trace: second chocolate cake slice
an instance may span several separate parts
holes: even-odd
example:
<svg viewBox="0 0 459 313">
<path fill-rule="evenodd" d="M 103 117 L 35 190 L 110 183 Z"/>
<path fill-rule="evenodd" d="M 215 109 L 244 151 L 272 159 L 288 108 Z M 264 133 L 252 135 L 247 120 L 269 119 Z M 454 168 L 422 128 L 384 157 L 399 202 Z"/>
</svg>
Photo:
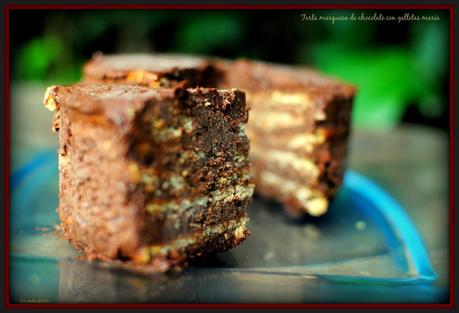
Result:
<svg viewBox="0 0 459 313">
<path fill-rule="evenodd" d="M 248 142 L 244 129 L 248 116 L 243 93 L 236 90 L 197 89 L 155 89 L 138 86 L 113 85 L 50 86 L 45 97 L 45 106 L 54 111 L 54 129 L 59 132 L 60 145 L 59 154 L 60 195 L 58 212 L 64 234 L 74 245 L 87 254 L 110 259 L 121 258 L 142 264 L 149 264 L 156 270 L 162 271 L 193 257 L 226 250 L 240 244 L 248 235 L 246 209 L 251 201 L 254 185 L 249 173 Z"/>
<path fill-rule="evenodd" d="M 232 62 L 218 61 L 217 66 L 222 73 L 219 87 L 224 88 L 231 86 L 244 90 L 247 96 L 247 104 L 251 111 L 251 118 L 247 126 L 247 133 L 250 139 L 251 147 L 250 155 L 256 177 L 256 191 L 265 197 L 280 201 L 291 216 L 300 216 L 306 213 L 313 216 L 319 216 L 326 213 L 331 200 L 341 185 L 345 169 L 348 143 L 351 126 L 351 114 L 353 99 L 356 92 L 355 87 L 307 68 L 244 60 L 239 60 Z"/>
</svg>

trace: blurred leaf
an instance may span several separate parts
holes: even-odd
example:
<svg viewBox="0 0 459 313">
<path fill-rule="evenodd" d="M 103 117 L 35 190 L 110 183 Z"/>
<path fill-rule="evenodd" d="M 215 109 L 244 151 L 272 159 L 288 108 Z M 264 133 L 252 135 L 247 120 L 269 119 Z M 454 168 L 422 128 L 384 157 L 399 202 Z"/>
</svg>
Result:
<svg viewBox="0 0 459 313">
<path fill-rule="evenodd" d="M 71 64 L 67 64 L 64 66 L 58 66 L 47 78 L 47 84 L 54 84 L 57 82 L 60 84 L 67 84 L 74 83 L 80 80 L 83 63 L 82 61 L 78 61 L 80 62 L 75 62 Z"/>
<path fill-rule="evenodd" d="M 355 100 L 353 122 L 356 127 L 379 128 L 391 128 L 399 122 L 408 104 L 413 101 L 417 101 L 422 89 L 429 89 L 412 60 L 411 55 L 407 50 L 391 48 L 375 51 L 366 50 L 362 51 L 349 50 L 332 43 L 317 45 L 313 51 L 313 57 L 316 65 L 324 71 L 337 76 L 356 85 L 359 90 Z"/>
<path fill-rule="evenodd" d="M 449 30 L 447 22 L 443 20 L 436 22 L 413 24 L 412 33 L 415 60 L 418 66 L 420 66 L 423 71 L 432 81 L 437 80 L 440 75 L 445 71 L 449 62 L 448 56 L 449 52 Z"/>
<path fill-rule="evenodd" d="M 38 37 L 26 43 L 22 49 L 19 58 L 20 74 L 23 79 L 40 80 L 44 80 L 51 65 L 60 54 L 63 49 L 62 43 L 56 37 Z"/>
<path fill-rule="evenodd" d="M 178 51 L 190 53 L 201 53 L 205 54 L 213 51 L 214 49 L 229 46 L 239 41 L 243 33 L 243 30 L 237 18 L 229 14 L 224 14 L 208 13 L 201 16 L 194 15 L 193 19 L 186 19 L 183 24 L 179 29 L 176 38 L 176 46 Z"/>
<path fill-rule="evenodd" d="M 448 25 L 444 19 L 438 22 L 414 24 L 413 29 L 413 53 L 414 61 L 421 72 L 422 77 L 425 79 L 427 84 L 434 86 L 437 91 L 443 81 L 440 80 L 447 70 L 449 62 L 449 36 Z M 436 92 L 432 92 L 433 88 L 423 89 L 423 96 L 420 102 L 420 110 L 425 114 L 429 116 L 437 116 L 442 113 L 442 107 L 438 105 L 440 100 Z"/>
<path fill-rule="evenodd" d="M 76 40 L 84 44 L 89 40 L 92 40 L 102 35 L 106 30 L 109 26 L 109 20 L 100 13 L 107 13 L 105 12 L 92 12 L 82 15 L 81 19 L 81 23 L 79 23 L 80 35 L 76 36 Z"/>
<path fill-rule="evenodd" d="M 344 16 L 348 18 L 348 21 L 336 21 L 335 23 L 329 22 L 321 22 L 327 33 L 327 37 L 329 41 L 339 42 L 341 46 L 353 47 L 357 46 L 368 45 L 371 41 L 375 33 L 376 23 L 369 23 L 363 24 L 359 20 L 354 21 L 350 20 L 351 15 L 354 14 L 357 18 L 360 12 L 356 12 L 347 10 L 333 10 L 325 13 L 327 15 L 337 17 Z M 323 11 L 321 14 L 324 15 Z"/>
</svg>

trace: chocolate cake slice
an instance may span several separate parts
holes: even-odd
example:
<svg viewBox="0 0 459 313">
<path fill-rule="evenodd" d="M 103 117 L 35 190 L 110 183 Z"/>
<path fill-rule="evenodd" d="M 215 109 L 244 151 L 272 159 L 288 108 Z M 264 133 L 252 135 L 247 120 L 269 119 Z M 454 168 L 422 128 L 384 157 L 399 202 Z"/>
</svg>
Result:
<svg viewBox="0 0 459 313">
<path fill-rule="evenodd" d="M 90 61 L 86 63 L 83 69 L 85 83 L 98 83 L 102 82 L 107 83 L 136 84 L 157 88 L 160 87 L 173 87 L 179 85 L 193 87 L 215 85 L 211 81 L 215 76 L 213 68 L 205 58 L 170 54 L 157 54 L 153 55 L 145 54 L 130 54 L 104 55 L 99 53 L 94 55 Z"/>
<path fill-rule="evenodd" d="M 353 99 L 356 89 L 352 86 L 304 67 L 289 66 L 244 60 L 230 61 L 214 59 L 193 58 L 208 67 L 205 80 L 201 76 L 182 78 L 188 81 L 188 85 L 198 84 L 209 87 L 228 88 L 238 88 L 246 93 L 248 106 L 251 112 L 246 131 L 251 143 L 250 155 L 256 178 L 256 191 L 261 195 L 281 202 L 291 216 L 300 216 L 306 213 L 318 217 L 326 212 L 331 199 L 341 184 L 345 167 L 352 105 Z M 108 75 L 122 64 L 126 71 L 131 71 L 142 68 L 144 56 L 133 54 L 127 55 L 101 56 L 99 62 L 107 65 L 99 72 L 99 78 Z M 151 55 L 149 65 L 143 68 L 154 73 L 165 69 L 163 65 L 171 59 L 166 55 Z M 91 77 L 88 70 L 95 63 L 90 61 L 85 68 L 85 78 Z M 111 60 L 129 59 L 130 63 L 115 64 Z M 179 56 L 175 56 L 178 66 L 183 67 Z M 184 63 L 190 58 L 183 57 Z M 119 83 L 127 79 L 120 78 Z M 95 81 L 104 82 L 102 78 Z"/>
<path fill-rule="evenodd" d="M 320 216 L 326 212 L 330 201 L 342 183 L 349 135 L 352 103 L 356 89 L 350 85 L 328 77 L 307 68 L 287 66 L 244 60 L 238 60 L 234 62 L 219 61 L 217 66 L 222 73 L 219 87 L 232 86 L 245 91 L 251 112 L 251 118 L 247 126 L 247 131 L 251 144 L 250 156 L 256 175 L 256 192 L 266 197 L 280 201 L 290 215 L 297 216 L 307 213 L 314 216 Z"/>
<path fill-rule="evenodd" d="M 148 87 L 124 85 L 82 85 L 48 87 L 44 102 L 47 108 L 54 111 L 54 130 L 59 131 L 59 214 L 63 233 L 78 249 L 97 258 L 124 259 L 137 264 L 150 265 L 153 270 L 164 271 L 189 259 L 203 255 L 223 251 L 238 245 L 248 236 L 246 209 L 251 201 L 254 185 L 249 172 L 249 143 L 244 131 L 248 116 L 244 93 L 234 89 L 222 90 L 204 88 L 186 89 L 181 88 L 153 89 Z"/>
</svg>

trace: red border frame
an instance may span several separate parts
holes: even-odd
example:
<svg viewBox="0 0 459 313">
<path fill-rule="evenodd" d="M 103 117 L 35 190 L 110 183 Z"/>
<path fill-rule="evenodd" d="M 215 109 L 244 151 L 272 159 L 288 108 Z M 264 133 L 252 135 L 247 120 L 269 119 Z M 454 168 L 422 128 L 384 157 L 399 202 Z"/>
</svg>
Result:
<svg viewBox="0 0 459 313">
<path fill-rule="evenodd" d="M 5 308 L 12 308 L 235 308 L 326 308 L 434 308 L 443 309 L 454 308 L 454 262 L 455 256 L 454 245 L 455 241 L 454 234 L 454 108 L 454 53 L 455 49 L 454 32 L 454 4 L 428 5 L 364 5 L 358 4 L 354 5 L 340 4 L 331 5 L 327 4 L 305 5 L 206 5 L 199 4 L 189 5 L 175 5 L 159 4 L 155 5 L 141 4 L 119 4 L 115 5 L 105 4 L 67 4 L 48 5 L 32 4 L 6 4 L 3 11 L 4 15 L 5 45 L 4 53 L 5 57 L 4 114 L 6 157 L 5 158 L 5 209 L 4 213 L 5 221 L 4 229 L 5 241 L 5 265 L 4 269 L 5 285 Z M 224 10 L 239 9 L 243 10 L 306 9 L 419 9 L 423 10 L 430 9 L 439 9 L 448 10 L 450 14 L 450 104 L 450 139 L 449 143 L 450 153 L 450 159 L 449 163 L 450 169 L 450 303 L 444 304 L 409 304 L 405 303 L 359 304 L 344 303 L 314 304 L 196 304 L 139 304 L 135 303 L 111 304 L 52 304 L 48 303 L 40 304 L 14 304 L 9 301 L 9 211 L 10 205 L 9 196 L 9 129 L 10 125 L 9 114 L 9 87 L 10 64 L 9 55 L 9 14 L 11 10 L 24 10 L 22 9 L 49 10 L 65 9 L 72 10 L 88 10 L 121 9 L 131 10 L 140 9 L 163 9 L 186 10 L 191 9 L 208 10 L 215 9 Z"/>
</svg>

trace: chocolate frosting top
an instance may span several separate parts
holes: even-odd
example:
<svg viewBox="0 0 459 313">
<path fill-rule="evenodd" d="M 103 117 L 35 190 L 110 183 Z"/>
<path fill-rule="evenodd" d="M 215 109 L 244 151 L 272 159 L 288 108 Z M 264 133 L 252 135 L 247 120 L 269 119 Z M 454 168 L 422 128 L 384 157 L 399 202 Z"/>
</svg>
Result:
<svg viewBox="0 0 459 313">
<path fill-rule="evenodd" d="M 44 105 L 49 109 L 53 111 L 59 111 L 61 107 L 77 111 L 84 114 L 97 115 L 105 116 L 109 120 L 117 125 L 126 124 L 134 118 L 137 112 L 153 101 L 171 101 L 188 98 L 192 99 L 196 102 L 207 103 L 208 99 L 217 97 L 216 106 L 216 110 L 225 110 L 227 106 L 237 97 L 244 100 L 244 94 L 236 89 L 226 90 L 219 90 L 212 88 L 193 88 L 185 89 L 180 87 L 170 88 L 152 88 L 135 85 L 109 84 L 77 84 L 69 86 L 52 86 L 47 89 L 44 100 Z M 210 101 L 207 105 L 211 105 Z"/>
<path fill-rule="evenodd" d="M 78 84 L 70 86 L 53 86 L 48 88 L 45 95 L 44 104 L 51 110 L 58 110 L 63 107 L 75 110 L 85 114 L 100 114 L 105 116 L 117 124 L 121 124 L 132 118 L 138 110 L 142 108 L 146 102 L 153 100 L 163 100 L 172 99 L 183 90 L 175 88 L 161 89 L 154 89 L 140 86 L 112 84 Z"/>
<path fill-rule="evenodd" d="M 298 66 L 284 65 L 262 62 L 252 61 L 241 59 L 232 62 L 221 62 L 222 66 L 229 72 L 233 71 L 238 75 L 234 78 L 244 85 L 236 84 L 236 87 L 244 89 L 245 88 L 256 91 L 271 90 L 275 89 L 285 91 L 305 91 L 314 97 L 323 98 L 340 96 L 346 98 L 354 96 L 356 92 L 356 87 L 352 85 L 304 66 Z M 230 84 L 235 82 L 229 82 Z"/>
</svg>

